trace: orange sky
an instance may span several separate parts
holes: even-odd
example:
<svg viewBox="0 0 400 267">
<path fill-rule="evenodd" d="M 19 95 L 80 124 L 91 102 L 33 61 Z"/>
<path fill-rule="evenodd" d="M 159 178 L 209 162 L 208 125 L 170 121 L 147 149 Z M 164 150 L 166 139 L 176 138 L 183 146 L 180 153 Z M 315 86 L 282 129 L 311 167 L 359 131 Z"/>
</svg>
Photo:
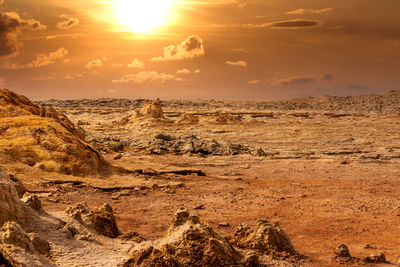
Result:
<svg viewBox="0 0 400 267">
<path fill-rule="evenodd" d="M 121 2 L 130 0 L 77 0 L 61 1 L 39 0 L 0 0 L 0 87 L 5 87 L 34 99 L 65 98 L 97 98 L 104 97 L 182 99 L 240 99 L 257 100 L 280 99 L 305 96 L 336 95 L 348 95 L 380 93 L 399 88 L 400 74 L 400 39 L 399 0 L 370 1 L 360 0 L 334 1 L 318 0 L 221 0 L 193 1 L 175 0 L 154 1 L 152 9 L 140 7 L 130 10 L 130 2 L 121 8 Z M 138 33 L 139 23 L 158 22 L 160 10 L 154 7 L 167 3 L 169 8 L 161 10 L 163 24 L 142 33 Z"/>
</svg>

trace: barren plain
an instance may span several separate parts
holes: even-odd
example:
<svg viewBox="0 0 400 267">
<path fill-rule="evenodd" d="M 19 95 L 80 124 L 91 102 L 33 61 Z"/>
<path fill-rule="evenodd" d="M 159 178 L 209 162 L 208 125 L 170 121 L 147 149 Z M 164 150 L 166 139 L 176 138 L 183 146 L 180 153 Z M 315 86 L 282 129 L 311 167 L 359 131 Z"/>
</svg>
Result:
<svg viewBox="0 0 400 267">
<path fill-rule="evenodd" d="M 199 101 L 159 101 L 112 99 L 86 100 L 51 100 L 34 103 L 44 109 L 53 108 L 57 114 L 64 114 L 84 136 L 73 148 L 63 148 L 67 155 L 86 158 L 76 162 L 81 168 L 53 162 L 54 154 L 42 161 L 43 153 L 35 152 L 38 158 L 35 162 L 15 160 L 17 144 L 0 143 L 0 161 L 4 170 L 24 184 L 28 192 L 36 195 L 49 215 L 67 220 L 64 211 L 80 202 L 93 209 L 107 203 L 112 206 L 120 233 L 135 232 L 134 236 L 140 236 L 141 244 L 164 238 L 167 231 L 171 235 L 180 231 L 168 225 L 177 210 L 184 209 L 199 217 L 238 249 L 248 249 L 237 240 L 237 227 L 243 223 L 253 227 L 261 220 L 279 223 L 300 256 L 289 261 L 259 260 L 266 266 L 328 266 L 376 264 L 397 265 L 400 257 L 400 131 L 400 91 L 392 91 L 382 96 L 338 97 L 311 98 L 269 102 Z M 146 266 L 135 260 L 133 251 L 138 250 L 134 241 L 117 241 L 103 241 L 103 249 L 115 247 L 115 261 L 104 260 L 104 266 Z M 82 245 L 87 256 L 72 251 L 73 259 L 68 262 L 68 255 L 55 254 L 49 258 L 52 263 L 62 266 L 100 266 L 101 262 Z M 352 257 L 342 258 L 333 255 L 340 243 L 348 246 Z M 56 151 L 48 146 L 56 139 L 50 138 L 42 149 Z M 14 125 L 9 122 L 7 128 L 1 127 L 0 134 L 5 134 Z M 202 266 L 201 260 L 195 264 L 189 260 L 186 266 Z M 108 249 L 104 254 L 105 259 L 114 258 Z M 157 265 L 154 261 L 148 265 L 180 266 L 165 263 Z M 89 146 L 91 151 L 83 153 L 72 153 L 80 149 L 86 151 Z M 247 260 L 245 266 L 259 266 Z M 383 252 L 386 263 L 379 256 Z M 227 266 L 238 266 L 234 261 Z M 71 134 L 68 139 L 79 138 Z M 96 247 L 93 251 L 104 253 Z M 0 126 L 7 125 L 2 120 Z M 214 263 L 210 266 L 223 265 Z M 42 134 L 36 131 L 35 136 Z"/>
</svg>

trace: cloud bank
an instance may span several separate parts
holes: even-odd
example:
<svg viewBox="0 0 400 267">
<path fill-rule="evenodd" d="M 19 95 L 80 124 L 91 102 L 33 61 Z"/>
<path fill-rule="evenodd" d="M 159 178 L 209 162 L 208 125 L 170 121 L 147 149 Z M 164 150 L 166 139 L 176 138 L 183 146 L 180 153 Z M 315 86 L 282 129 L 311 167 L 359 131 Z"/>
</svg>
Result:
<svg viewBox="0 0 400 267">
<path fill-rule="evenodd" d="M 119 79 L 112 80 L 113 83 L 125 83 L 138 84 L 153 83 L 158 84 L 162 84 L 168 81 L 174 80 L 178 81 L 182 81 L 182 79 L 178 78 L 173 75 L 164 73 L 159 73 L 155 71 L 145 71 L 147 72 L 142 72 L 135 74 L 130 74 L 124 75 Z"/>
</svg>

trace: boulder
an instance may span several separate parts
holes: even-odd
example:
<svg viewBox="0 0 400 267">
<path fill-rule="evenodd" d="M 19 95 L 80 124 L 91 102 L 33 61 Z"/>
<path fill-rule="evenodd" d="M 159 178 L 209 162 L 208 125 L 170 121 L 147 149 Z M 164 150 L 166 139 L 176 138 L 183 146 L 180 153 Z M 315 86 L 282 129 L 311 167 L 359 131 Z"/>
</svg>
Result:
<svg viewBox="0 0 400 267">
<path fill-rule="evenodd" d="M 386 254 L 382 252 L 377 254 L 372 254 L 364 258 L 363 261 L 367 263 L 387 263 L 385 255 Z"/>
<path fill-rule="evenodd" d="M 25 204 L 27 206 L 38 212 L 43 212 L 43 210 L 42 205 L 40 200 L 36 195 L 32 195 L 28 193 L 27 193 L 23 196 L 22 200 Z"/>
<path fill-rule="evenodd" d="M 92 210 L 85 204 L 77 204 L 76 206 L 68 208 L 65 212 L 73 218 L 85 226 L 92 229 L 99 234 L 112 238 L 118 237 L 121 233 L 118 228 L 116 223 L 116 219 L 113 213 L 112 207 L 108 204 L 105 204 L 99 208 Z"/>
<path fill-rule="evenodd" d="M 351 258 L 351 256 L 350 252 L 348 248 L 345 244 L 340 244 L 336 249 L 334 253 L 334 256 L 337 258 Z"/>
<path fill-rule="evenodd" d="M 30 239 L 32 245 L 35 251 L 36 251 L 44 255 L 49 255 L 51 247 L 50 246 L 49 242 L 44 239 L 36 233 L 29 233 L 28 235 Z"/>
</svg>

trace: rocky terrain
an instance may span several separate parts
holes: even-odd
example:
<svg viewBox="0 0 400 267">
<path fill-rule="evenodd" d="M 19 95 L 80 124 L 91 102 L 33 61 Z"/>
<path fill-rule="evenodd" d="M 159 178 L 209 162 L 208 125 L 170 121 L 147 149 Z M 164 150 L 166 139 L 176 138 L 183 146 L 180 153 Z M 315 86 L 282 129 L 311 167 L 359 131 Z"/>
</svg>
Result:
<svg viewBox="0 0 400 267">
<path fill-rule="evenodd" d="M 342 97 L 336 96 L 313 97 L 285 100 L 264 102 L 250 101 L 204 100 L 193 100 L 189 101 L 181 100 L 162 101 L 162 105 L 163 109 L 169 109 L 177 111 L 185 110 L 189 112 L 197 113 L 207 111 L 211 113 L 227 109 L 231 111 L 258 112 L 261 110 L 274 110 L 291 111 L 308 110 L 328 112 L 374 113 L 400 113 L 400 90 L 394 90 L 382 95 L 367 95 Z M 102 99 L 59 100 L 37 101 L 37 105 L 52 106 L 61 108 L 72 109 L 99 108 L 103 107 L 110 108 L 116 108 L 137 109 L 141 107 L 150 100 L 138 99 L 133 100 L 127 99 L 120 99 L 104 98 Z"/>
<path fill-rule="evenodd" d="M 397 193 L 400 189 L 400 91 L 392 91 L 382 96 L 334 97 L 310 98 L 268 102 L 203 101 L 162 101 L 111 99 L 87 100 L 54 100 L 35 102 L 7 90 L 0 90 L 0 165 L 4 170 L 0 174 L 0 266 L 349 266 L 372 265 L 397 266 L 400 258 L 400 199 Z"/>
</svg>

